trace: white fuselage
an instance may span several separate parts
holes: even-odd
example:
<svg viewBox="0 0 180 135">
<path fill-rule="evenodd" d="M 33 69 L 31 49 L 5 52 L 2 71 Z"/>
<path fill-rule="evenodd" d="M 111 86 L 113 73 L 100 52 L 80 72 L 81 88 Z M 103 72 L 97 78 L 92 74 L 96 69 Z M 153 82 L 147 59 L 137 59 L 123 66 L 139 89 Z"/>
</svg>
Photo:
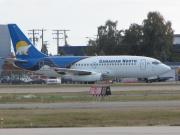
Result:
<svg viewBox="0 0 180 135">
<path fill-rule="evenodd" d="M 114 77 L 123 78 L 131 77 L 134 78 L 146 78 L 158 76 L 170 70 L 170 67 L 162 63 L 158 60 L 152 58 L 140 56 L 93 56 L 81 60 L 71 65 L 70 69 L 83 70 L 93 72 L 93 74 L 91 75 L 77 76 L 79 75 L 68 75 L 68 77 L 70 77 L 75 81 L 91 81 L 100 79 L 102 75 L 105 75 L 111 78 L 116 78 Z M 59 74 L 54 71 L 51 71 L 47 72 L 46 70 L 45 74 L 49 76 L 59 76 Z"/>
</svg>

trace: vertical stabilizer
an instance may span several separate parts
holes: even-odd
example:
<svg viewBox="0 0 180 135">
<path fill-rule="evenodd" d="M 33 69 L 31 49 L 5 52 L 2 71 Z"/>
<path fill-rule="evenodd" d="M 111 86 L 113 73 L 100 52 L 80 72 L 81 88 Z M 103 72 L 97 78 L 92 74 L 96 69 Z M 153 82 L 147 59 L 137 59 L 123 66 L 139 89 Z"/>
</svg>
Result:
<svg viewBox="0 0 180 135">
<path fill-rule="evenodd" d="M 8 24 L 9 31 L 12 41 L 14 50 L 16 57 L 16 58 L 25 59 L 30 59 L 46 57 L 46 55 L 37 50 L 35 47 L 30 41 L 19 28 L 16 24 Z"/>
</svg>

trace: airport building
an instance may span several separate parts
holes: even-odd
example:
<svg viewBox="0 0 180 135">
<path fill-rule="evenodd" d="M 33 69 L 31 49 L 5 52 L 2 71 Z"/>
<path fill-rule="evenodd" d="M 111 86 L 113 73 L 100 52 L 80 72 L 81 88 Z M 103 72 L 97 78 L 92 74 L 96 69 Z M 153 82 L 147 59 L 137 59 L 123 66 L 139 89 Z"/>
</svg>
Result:
<svg viewBox="0 0 180 135">
<path fill-rule="evenodd" d="M 174 36 L 173 47 L 173 51 L 176 53 L 180 53 L 180 34 L 175 34 Z"/>
<path fill-rule="evenodd" d="M 87 46 L 59 46 L 58 50 L 59 54 L 67 56 L 86 56 L 87 55 L 86 52 Z"/>
<path fill-rule="evenodd" d="M 4 60 L 1 58 L 6 58 L 10 56 L 11 54 L 11 40 L 9 32 L 7 25 L 0 25 L 0 58 L 1 56 L 0 63 L 0 71 L 2 71 L 2 67 L 4 63 Z"/>
</svg>

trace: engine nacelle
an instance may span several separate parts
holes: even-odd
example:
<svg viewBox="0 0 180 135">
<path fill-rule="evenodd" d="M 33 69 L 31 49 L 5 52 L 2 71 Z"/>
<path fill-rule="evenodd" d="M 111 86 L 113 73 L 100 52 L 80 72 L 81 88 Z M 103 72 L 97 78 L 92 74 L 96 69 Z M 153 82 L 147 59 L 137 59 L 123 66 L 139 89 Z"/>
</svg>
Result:
<svg viewBox="0 0 180 135">
<path fill-rule="evenodd" d="M 93 73 L 95 74 L 87 75 L 66 75 L 65 74 L 64 79 L 69 79 L 73 81 L 86 82 L 91 82 L 98 81 L 102 80 L 102 74 L 100 73 Z"/>
</svg>

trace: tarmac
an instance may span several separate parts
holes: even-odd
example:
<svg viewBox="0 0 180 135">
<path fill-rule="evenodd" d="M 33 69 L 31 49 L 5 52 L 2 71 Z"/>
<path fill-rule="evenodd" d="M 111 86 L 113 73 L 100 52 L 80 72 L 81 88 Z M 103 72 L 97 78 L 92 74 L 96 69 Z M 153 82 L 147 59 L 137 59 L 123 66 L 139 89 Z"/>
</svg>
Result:
<svg viewBox="0 0 180 135">
<path fill-rule="evenodd" d="M 180 127 L 173 127 L 163 126 L 161 127 L 101 127 L 83 128 L 30 128 L 20 129 L 22 128 L 14 129 L 0 129 L 0 134 L 3 135 L 180 135 Z"/>
<path fill-rule="evenodd" d="M 28 128 L 22 129 L 24 128 L 10 129 L 0 129 L 0 135 L 180 135 L 180 127 L 176 127 L 162 126 L 158 127 L 155 126 L 151 127 L 103 127 L 81 128 Z M 119 110 L 128 109 L 136 109 L 140 108 L 147 109 L 153 109 L 153 108 L 157 109 L 162 108 L 171 109 L 176 108 L 180 108 L 180 101 L 175 101 L 139 101 L 117 102 L 107 102 L 109 101 L 101 102 L 79 102 L 57 103 L 12 103 L 0 104 L 0 109 L 121 109 Z M 65 92 L 89 92 L 89 87 L 51 87 L 42 87 L 44 86 L 38 87 L 21 88 L 14 86 L 16 87 L 5 87 L 0 87 L 0 93 L 42 93 Z M 116 86 L 111 87 L 112 91 L 118 91 L 139 90 L 176 90 L 180 90 L 180 84 L 162 84 L 134 85 L 130 85 Z"/>
<path fill-rule="evenodd" d="M 64 92 L 88 92 L 90 88 L 90 86 L 59 86 L 59 87 L 55 85 L 56 86 L 46 85 L 38 86 L 38 87 L 34 85 L 34 86 L 27 87 L 26 85 L 23 87 L 14 86 L 8 87 L 8 85 L 6 86 L 1 86 L 0 89 L 0 93 L 47 93 Z M 111 89 L 113 91 L 125 91 L 142 90 L 176 90 L 180 90 L 180 84 L 178 83 L 154 83 L 152 84 L 145 84 L 141 85 L 135 84 L 129 84 L 118 86 L 112 86 Z"/>
<path fill-rule="evenodd" d="M 111 109 L 118 108 L 122 109 L 131 108 L 178 108 L 180 107 L 180 101 L 145 101 L 147 102 L 142 101 L 138 101 L 118 102 L 108 102 L 108 98 L 106 101 L 102 102 L 75 102 L 55 103 L 12 103 L 0 104 L 0 109 L 23 109 L 21 108 L 28 109 Z M 43 93 L 64 92 L 83 92 L 81 91 L 87 92 L 89 91 L 89 87 L 74 86 L 74 88 L 72 84 L 72 86 L 43 86 L 32 86 L 28 87 L 24 86 L 25 87 L 11 86 L 12 87 L 5 86 L 1 86 L 0 89 L 0 93 Z M 180 84 L 178 83 L 154 83 L 152 84 L 139 84 L 141 85 L 133 84 L 127 84 L 120 86 L 115 86 L 111 87 L 112 91 L 119 91 L 140 90 L 165 90 L 174 91 L 172 90 L 180 91 Z"/>
<path fill-rule="evenodd" d="M 141 108 L 145 109 L 150 108 L 179 108 L 180 106 L 180 101 L 176 100 L 178 101 L 145 101 L 147 102 L 142 101 L 138 101 L 120 102 L 77 102 L 59 103 L 15 103 L 7 104 L 9 103 L 4 104 L 0 104 L 0 109 L 122 109 L 129 109 Z"/>
</svg>

